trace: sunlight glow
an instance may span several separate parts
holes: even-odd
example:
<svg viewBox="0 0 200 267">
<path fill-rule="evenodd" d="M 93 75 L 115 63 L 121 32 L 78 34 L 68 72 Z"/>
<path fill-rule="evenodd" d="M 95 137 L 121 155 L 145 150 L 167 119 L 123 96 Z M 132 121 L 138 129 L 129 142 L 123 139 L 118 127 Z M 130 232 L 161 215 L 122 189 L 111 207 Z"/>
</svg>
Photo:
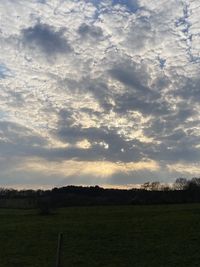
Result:
<svg viewBox="0 0 200 267">
<path fill-rule="evenodd" d="M 25 164 L 18 166 L 17 171 L 22 171 L 28 169 L 32 172 L 36 172 L 41 173 L 44 175 L 62 175 L 66 177 L 75 175 L 79 176 L 80 175 L 91 175 L 91 176 L 104 178 L 109 177 L 117 173 L 124 173 L 129 174 L 132 172 L 143 170 L 155 171 L 159 170 L 159 166 L 157 162 L 153 161 L 146 161 L 126 163 L 116 163 L 105 161 L 98 162 L 76 161 L 71 160 L 67 161 L 59 162 L 50 162 L 36 158 L 26 161 Z"/>
</svg>

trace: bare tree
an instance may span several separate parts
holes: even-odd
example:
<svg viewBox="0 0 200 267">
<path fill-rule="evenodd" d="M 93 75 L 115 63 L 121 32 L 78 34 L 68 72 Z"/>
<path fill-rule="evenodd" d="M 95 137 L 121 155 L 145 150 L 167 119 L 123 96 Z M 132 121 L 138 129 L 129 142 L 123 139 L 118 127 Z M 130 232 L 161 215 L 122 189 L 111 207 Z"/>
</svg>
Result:
<svg viewBox="0 0 200 267">
<path fill-rule="evenodd" d="M 174 189 L 177 190 L 182 190 L 186 189 L 186 188 L 188 184 L 188 180 L 185 178 L 179 177 L 181 178 L 177 178 L 174 184 Z"/>
</svg>

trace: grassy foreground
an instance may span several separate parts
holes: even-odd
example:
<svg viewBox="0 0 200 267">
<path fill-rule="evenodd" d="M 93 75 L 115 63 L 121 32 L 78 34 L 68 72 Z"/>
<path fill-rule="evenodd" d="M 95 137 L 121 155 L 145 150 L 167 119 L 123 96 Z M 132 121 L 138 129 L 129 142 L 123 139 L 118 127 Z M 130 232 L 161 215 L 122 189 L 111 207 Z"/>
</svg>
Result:
<svg viewBox="0 0 200 267">
<path fill-rule="evenodd" d="M 57 243 L 58 232 L 64 232 L 64 241 L 62 263 L 62 267 L 130 267 L 142 267 L 146 266 L 151 267 L 170 267 L 199 266 L 200 262 L 200 205 L 195 204 L 193 205 L 151 206 L 96 207 L 67 208 L 59 210 L 55 215 L 45 216 L 37 215 L 37 211 L 32 211 L 0 210 L 0 267 L 54 267 Z"/>
</svg>

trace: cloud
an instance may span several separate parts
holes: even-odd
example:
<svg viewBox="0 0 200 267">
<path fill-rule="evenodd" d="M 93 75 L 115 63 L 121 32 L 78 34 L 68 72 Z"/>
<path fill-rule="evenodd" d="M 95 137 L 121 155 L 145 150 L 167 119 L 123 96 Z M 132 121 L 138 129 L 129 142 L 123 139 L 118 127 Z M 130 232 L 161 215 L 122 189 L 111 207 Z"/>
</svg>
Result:
<svg viewBox="0 0 200 267">
<path fill-rule="evenodd" d="M 142 83 L 147 82 L 143 80 L 148 77 L 147 76 L 146 74 L 146 78 L 144 73 L 146 71 L 141 69 L 138 70 L 136 69 L 137 65 L 135 67 L 132 63 L 131 65 L 124 63 L 126 64 L 120 65 L 122 66 L 119 65 L 110 70 L 110 73 L 113 78 L 119 81 L 125 85 L 130 87 L 134 90 L 139 92 L 141 95 L 144 94 L 148 94 L 150 90 Z"/>
<path fill-rule="evenodd" d="M 174 94 L 176 96 L 180 96 L 181 98 L 186 100 L 187 98 L 187 101 L 190 101 L 190 103 L 195 103 L 193 102 L 199 101 L 200 84 L 200 80 L 197 78 L 184 78 L 183 80 L 184 84 L 180 87 L 180 89 L 175 91 Z"/>
<path fill-rule="evenodd" d="M 134 141 L 130 142 L 124 139 L 125 138 L 116 132 L 118 131 L 109 129 L 107 127 L 101 128 L 97 128 L 93 127 L 87 128 L 69 126 L 65 127 L 61 127 L 58 131 L 57 136 L 62 140 L 72 144 L 83 140 L 87 140 L 91 145 L 88 149 L 82 149 L 72 148 L 67 149 L 66 154 L 69 158 L 70 155 L 80 160 L 107 160 L 112 162 L 119 161 L 126 162 L 137 161 L 141 159 L 143 155 L 140 155 L 139 150 Z"/>
<path fill-rule="evenodd" d="M 199 162 L 198 164 L 190 163 L 191 164 L 187 163 L 187 164 L 178 163 L 176 164 L 169 165 L 167 166 L 170 172 L 175 172 L 178 174 L 176 175 L 183 174 L 184 172 L 185 176 L 193 177 L 191 176 L 198 176 L 199 174 Z"/>
<path fill-rule="evenodd" d="M 101 28 L 97 26 L 91 25 L 89 25 L 85 23 L 84 23 L 80 25 L 78 29 L 78 33 L 84 38 L 90 37 L 97 40 L 102 38 L 103 37 L 103 33 Z"/>
<path fill-rule="evenodd" d="M 93 185 L 104 182 L 103 183 L 114 180 L 116 175 L 122 175 L 127 178 L 129 177 L 129 181 L 131 181 L 131 175 L 134 173 L 138 173 L 138 171 L 143 170 L 153 173 L 160 169 L 156 162 L 151 161 L 147 162 L 132 163 L 122 164 L 109 162 L 105 161 L 101 162 L 79 161 L 73 161 L 73 160 L 56 163 L 50 163 L 47 161 L 34 158 L 28 160 L 23 164 L 19 165 L 16 169 L 16 173 L 20 173 L 28 169 L 39 176 L 44 177 L 48 174 L 48 176 L 53 177 L 57 177 L 57 184 L 63 183 L 62 179 L 69 184 L 80 184 L 84 182 L 89 185 Z"/>
<path fill-rule="evenodd" d="M 63 28 L 62 28 L 58 31 L 53 27 L 47 24 L 38 23 L 33 26 L 34 27 L 29 27 L 22 30 L 22 34 L 23 42 L 28 45 L 31 49 L 39 48 L 47 57 L 50 57 L 59 54 L 65 54 L 70 52 L 71 51 L 71 47 L 68 43 L 67 39 L 64 37 L 64 33 L 65 29 Z"/>
<path fill-rule="evenodd" d="M 42 146 L 45 146 L 47 143 L 45 139 L 38 135 L 33 133 L 32 132 L 31 130 L 25 127 L 15 123 L 7 121 L 0 121 L 0 155 L 2 158 L 5 157 L 24 157 L 32 155 L 38 150 L 40 151 Z"/>
</svg>

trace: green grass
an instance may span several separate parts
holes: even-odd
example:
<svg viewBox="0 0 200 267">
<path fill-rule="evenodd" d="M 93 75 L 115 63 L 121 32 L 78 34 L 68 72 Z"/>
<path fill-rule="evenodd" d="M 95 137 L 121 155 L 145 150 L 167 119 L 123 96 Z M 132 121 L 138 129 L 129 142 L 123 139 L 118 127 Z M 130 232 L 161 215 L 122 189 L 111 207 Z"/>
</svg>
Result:
<svg viewBox="0 0 200 267">
<path fill-rule="evenodd" d="M 67 208 L 59 210 L 55 215 L 45 216 L 37 215 L 37 212 L 32 210 L 25 211 L 9 210 L 0 210 L 0 267 L 54 267 L 58 233 L 63 231 L 64 235 L 64 241 L 62 262 L 62 267 L 135 267 L 169 267 L 200 266 L 200 205 L 195 204 L 193 205 L 151 206 L 96 207 Z"/>
</svg>

